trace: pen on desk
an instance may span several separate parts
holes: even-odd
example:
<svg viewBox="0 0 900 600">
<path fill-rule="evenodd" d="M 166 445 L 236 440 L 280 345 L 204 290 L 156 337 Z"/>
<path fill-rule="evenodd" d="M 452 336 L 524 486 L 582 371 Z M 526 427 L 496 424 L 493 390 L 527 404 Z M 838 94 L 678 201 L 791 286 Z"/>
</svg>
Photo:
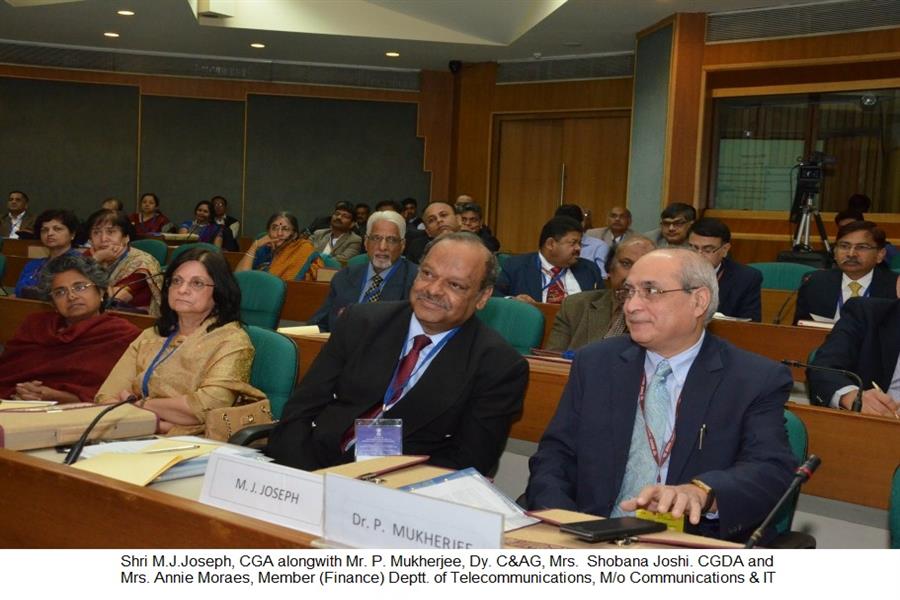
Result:
<svg viewBox="0 0 900 600">
<path fill-rule="evenodd" d="M 704 436 L 707 428 L 706 424 L 705 423 L 701 425 L 700 430 L 699 441 L 698 450 L 702 450 Z"/>
<path fill-rule="evenodd" d="M 144 454 L 150 454 L 163 453 L 177 451 L 190 450 L 199 448 L 201 446 L 198 444 L 193 444 L 191 445 L 186 445 L 166 448 L 162 448 L 141 452 Z"/>
<path fill-rule="evenodd" d="M 872 384 L 873 388 L 879 392 L 884 393 L 885 393 L 879 385 L 873 379 Z M 900 416 L 895 410 L 893 414 L 893 415 L 896 419 L 900 420 Z"/>
</svg>

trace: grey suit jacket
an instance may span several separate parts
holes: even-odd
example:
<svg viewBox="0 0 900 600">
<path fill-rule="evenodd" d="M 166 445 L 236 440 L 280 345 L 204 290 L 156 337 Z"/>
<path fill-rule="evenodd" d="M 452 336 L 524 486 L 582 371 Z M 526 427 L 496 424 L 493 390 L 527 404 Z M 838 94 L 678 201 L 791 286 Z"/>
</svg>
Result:
<svg viewBox="0 0 900 600">
<path fill-rule="evenodd" d="M 604 289 L 578 293 L 565 298 L 555 319 L 552 330 L 545 345 L 546 349 L 558 351 L 573 350 L 581 348 L 591 342 L 600 340 L 607 331 L 611 321 L 613 306 L 613 300 L 612 293 L 608 290 Z"/>
<path fill-rule="evenodd" d="M 334 258 L 344 263 L 361 252 L 362 240 L 359 236 L 349 231 L 339 239 L 331 254 Z M 331 234 L 330 228 L 316 230 L 309 238 L 311 242 L 317 251 L 322 252 L 325 248 L 329 241 Z"/>
</svg>

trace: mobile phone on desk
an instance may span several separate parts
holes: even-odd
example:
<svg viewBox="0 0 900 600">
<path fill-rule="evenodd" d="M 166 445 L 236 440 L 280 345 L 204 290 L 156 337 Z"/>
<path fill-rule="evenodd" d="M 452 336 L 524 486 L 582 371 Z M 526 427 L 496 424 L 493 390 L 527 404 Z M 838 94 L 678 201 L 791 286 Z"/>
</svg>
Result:
<svg viewBox="0 0 900 600">
<path fill-rule="evenodd" d="M 662 523 L 631 517 L 612 518 L 563 524 L 559 527 L 561 532 L 572 534 L 585 541 L 593 543 L 633 537 L 644 534 L 654 533 L 666 530 L 666 525 Z"/>
</svg>

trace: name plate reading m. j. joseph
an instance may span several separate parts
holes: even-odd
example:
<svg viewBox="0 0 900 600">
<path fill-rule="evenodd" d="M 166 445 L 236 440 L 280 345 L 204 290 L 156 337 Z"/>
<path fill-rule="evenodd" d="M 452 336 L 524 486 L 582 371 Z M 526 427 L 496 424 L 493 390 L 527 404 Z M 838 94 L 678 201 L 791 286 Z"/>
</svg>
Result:
<svg viewBox="0 0 900 600">
<path fill-rule="evenodd" d="M 318 536 L 322 536 L 323 492 L 323 481 L 321 476 L 303 471 L 253 459 L 224 455 L 214 452 L 210 456 L 204 479 L 200 502 Z"/>
</svg>

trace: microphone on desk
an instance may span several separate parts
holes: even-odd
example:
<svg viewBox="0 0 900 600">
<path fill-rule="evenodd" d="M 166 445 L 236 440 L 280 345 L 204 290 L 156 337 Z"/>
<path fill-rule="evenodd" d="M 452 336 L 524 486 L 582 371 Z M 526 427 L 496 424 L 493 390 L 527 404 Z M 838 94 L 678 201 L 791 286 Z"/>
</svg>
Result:
<svg viewBox="0 0 900 600">
<path fill-rule="evenodd" d="M 110 405 L 98 414 L 87 427 L 79 439 L 71 448 L 62 463 L 68 465 L 74 464 L 78 460 L 89 435 L 98 423 L 106 414 L 122 405 L 136 402 L 139 399 L 134 394 L 130 394 L 126 399 Z"/>
<path fill-rule="evenodd" d="M 163 272 L 148 275 L 119 288 L 103 302 L 103 311 L 109 310 L 115 302 L 116 297 L 121 292 L 132 285 L 144 282 L 155 278 L 164 276 Z"/>
<path fill-rule="evenodd" d="M 809 456 L 807 460 L 795 470 L 794 478 L 790 485 L 778 502 L 768 515 L 761 525 L 756 529 L 745 544 L 745 548 L 753 548 L 759 541 L 763 535 L 765 530 L 776 516 L 784 504 L 795 494 L 802 484 L 809 480 L 821 463 L 821 459 L 814 454 Z"/>
<path fill-rule="evenodd" d="M 800 285 L 794 290 L 788 296 L 779 309 L 773 322 L 773 324 L 780 325 L 790 301 L 798 296 L 800 287 L 806 284 L 813 273 L 811 272 L 802 276 Z"/>
<path fill-rule="evenodd" d="M 780 362 L 790 367 L 810 369 L 833 373 L 843 375 L 853 380 L 857 385 L 857 394 L 851 406 L 851 411 L 856 412 L 861 412 L 862 405 L 863 383 L 859 375 L 851 371 L 843 369 L 828 367 L 805 363 L 794 360 L 785 359 Z"/>
</svg>

